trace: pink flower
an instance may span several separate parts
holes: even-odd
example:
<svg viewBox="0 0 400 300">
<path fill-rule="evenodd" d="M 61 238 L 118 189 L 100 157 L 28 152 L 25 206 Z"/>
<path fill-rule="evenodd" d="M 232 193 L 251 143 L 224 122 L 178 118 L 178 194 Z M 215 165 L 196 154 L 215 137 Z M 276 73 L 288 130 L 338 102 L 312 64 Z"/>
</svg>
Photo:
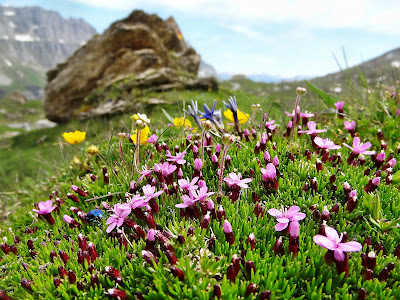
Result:
<svg viewBox="0 0 400 300">
<path fill-rule="evenodd" d="M 276 209 L 269 209 L 268 212 L 271 215 L 277 218 L 278 223 L 274 227 L 276 231 L 281 231 L 285 229 L 291 221 L 298 221 L 302 220 L 307 216 L 303 213 L 299 212 L 300 208 L 297 206 L 292 206 L 287 210 L 283 209 L 280 211 Z M 297 232 L 296 231 L 296 223 L 292 229 L 293 233 Z M 297 233 L 298 235 L 298 230 Z"/>
<path fill-rule="evenodd" d="M 248 188 L 247 182 L 248 183 L 252 181 L 253 180 L 249 178 L 245 179 L 241 179 L 241 175 L 240 172 L 237 176 L 237 174 L 232 172 L 232 173 L 229 174 L 229 177 L 225 178 L 224 179 L 224 180 L 227 184 L 230 187 L 234 185 L 236 185 L 242 188 Z"/>
<path fill-rule="evenodd" d="M 344 129 L 351 131 L 354 130 L 355 126 L 356 128 L 356 123 L 355 121 L 349 122 L 345 121 L 344 124 Z"/>
<path fill-rule="evenodd" d="M 262 180 L 265 181 L 271 180 L 275 179 L 276 175 L 276 170 L 275 166 L 271 163 L 268 163 L 266 167 L 266 169 L 262 168 L 261 167 L 262 176 Z"/>
<path fill-rule="evenodd" d="M 143 175 L 138 178 L 138 182 L 139 182 L 145 177 L 149 177 L 153 171 L 154 170 L 144 170 L 139 173 Z"/>
<path fill-rule="evenodd" d="M 307 118 L 314 117 L 314 114 L 312 113 L 308 113 L 307 111 L 304 113 L 300 113 L 300 117 L 303 118 Z"/>
<path fill-rule="evenodd" d="M 113 211 L 113 216 L 109 217 L 106 222 L 106 225 L 109 225 L 106 231 L 108 233 L 109 233 L 116 227 L 121 227 L 123 223 L 125 218 L 131 213 L 131 209 L 128 203 L 121 204 L 117 203 L 119 204 L 115 204 Z"/>
<path fill-rule="evenodd" d="M 44 202 L 42 202 L 42 201 L 38 203 L 38 206 L 39 210 L 33 209 L 31 210 L 35 212 L 36 212 L 40 215 L 44 214 L 48 214 L 52 212 L 57 207 L 56 205 L 52 206 L 52 200 L 48 200 Z"/>
<path fill-rule="evenodd" d="M 152 143 L 153 144 L 157 142 L 158 138 L 155 133 L 154 135 L 153 133 L 152 137 L 151 135 L 147 141 L 148 143 Z"/>
<path fill-rule="evenodd" d="M 280 166 L 279 165 L 279 160 L 277 156 L 275 156 L 272 161 L 273 165 L 276 167 Z"/>
<path fill-rule="evenodd" d="M 150 241 L 155 241 L 156 230 L 152 228 L 147 232 L 147 240 Z"/>
<path fill-rule="evenodd" d="M 166 156 L 168 157 L 167 161 L 174 162 L 177 164 L 185 164 L 186 162 L 187 161 L 183 159 L 184 155 L 185 157 L 186 151 L 181 152 L 183 153 L 177 153 L 177 155 L 175 156 L 171 155 L 171 153 L 168 149 L 166 152 Z"/>
<path fill-rule="evenodd" d="M 204 186 L 197 190 L 192 191 L 189 193 L 193 194 L 193 196 L 197 202 L 198 201 L 203 202 L 206 198 L 214 194 L 214 192 L 209 192 L 207 193 L 208 188 L 206 187 L 208 186 Z"/>
<path fill-rule="evenodd" d="M 195 204 L 198 199 L 195 199 L 192 193 L 190 193 L 190 196 L 186 195 L 182 195 L 181 198 L 183 202 L 183 203 L 176 204 L 175 207 L 180 208 L 186 208 L 191 206 Z"/>
<path fill-rule="evenodd" d="M 346 147 L 350 148 L 355 154 L 359 154 L 372 155 L 376 152 L 374 151 L 366 151 L 367 149 L 371 147 L 371 143 L 369 142 L 362 144 L 364 143 L 360 143 L 360 139 L 359 137 L 355 137 L 353 141 L 353 147 L 348 146 L 347 144 L 343 143 Z"/>
<path fill-rule="evenodd" d="M 192 190 L 196 190 L 198 187 L 198 186 L 194 184 L 196 184 L 199 178 L 198 177 L 194 177 L 192 181 L 189 182 L 189 180 L 183 179 L 178 180 L 178 183 L 181 189 L 188 191 Z"/>
<path fill-rule="evenodd" d="M 232 226 L 229 221 L 225 220 L 224 221 L 223 227 L 224 233 L 228 234 L 233 232 L 233 230 Z"/>
<path fill-rule="evenodd" d="M 307 125 L 309 129 L 308 131 L 297 131 L 300 133 L 305 133 L 310 134 L 308 135 L 315 134 L 325 132 L 328 130 L 324 129 L 320 130 L 316 129 L 316 123 L 313 121 L 311 121 L 307 123 Z"/>
<path fill-rule="evenodd" d="M 315 137 L 314 141 L 317 146 L 323 149 L 330 149 L 334 150 L 342 148 L 339 146 L 334 144 L 334 142 L 327 138 L 328 139 L 323 139 L 319 137 Z"/>
<path fill-rule="evenodd" d="M 194 160 L 194 166 L 195 170 L 196 170 L 200 171 L 203 165 L 203 163 L 201 159 L 197 158 Z"/>
<path fill-rule="evenodd" d="M 161 172 L 164 177 L 165 175 L 165 177 L 173 173 L 177 168 L 176 166 L 171 164 L 167 162 L 162 163 L 164 164 L 159 163 L 154 165 L 154 171 L 157 172 Z"/>
<path fill-rule="evenodd" d="M 148 201 L 146 201 L 144 196 L 140 196 L 139 194 L 136 194 L 131 197 L 133 198 L 128 199 L 128 203 L 131 209 L 134 210 L 132 209 L 143 207 L 147 205 Z"/>
<path fill-rule="evenodd" d="M 275 121 L 276 120 L 270 120 L 272 121 L 268 121 L 265 123 L 265 127 L 272 131 L 274 131 L 276 129 L 276 125 L 274 125 Z"/>
<path fill-rule="evenodd" d="M 354 241 L 343 243 L 341 241 L 343 237 L 343 233 L 339 236 L 337 232 L 334 228 L 325 225 L 325 232 L 326 236 L 318 235 L 314 236 L 313 240 L 316 244 L 329 250 L 334 251 L 334 256 L 337 261 L 344 261 L 345 257 L 344 252 L 357 252 L 362 249 L 362 245 L 359 243 Z"/>
<path fill-rule="evenodd" d="M 146 197 L 145 201 L 147 202 L 151 200 L 152 199 L 157 197 L 163 193 L 165 192 L 163 191 L 159 191 L 155 193 L 155 187 L 148 184 L 149 185 L 144 186 L 143 189 L 144 196 Z"/>
<path fill-rule="evenodd" d="M 344 102 L 342 101 L 340 102 L 338 102 L 334 103 L 334 104 L 338 111 L 343 110 L 344 104 Z"/>
<path fill-rule="evenodd" d="M 380 154 L 379 152 L 376 158 L 377 161 L 382 162 L 385 160 L 385 152 L 381 151 Z"/>
</svg>

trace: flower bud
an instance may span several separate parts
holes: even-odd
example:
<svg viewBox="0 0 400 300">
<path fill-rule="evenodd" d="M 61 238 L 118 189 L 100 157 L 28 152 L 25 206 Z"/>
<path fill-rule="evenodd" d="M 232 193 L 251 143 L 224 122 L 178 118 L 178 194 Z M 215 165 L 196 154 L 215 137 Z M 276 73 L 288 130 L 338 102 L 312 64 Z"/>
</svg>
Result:
<svg viewBox="0 0 400 300">
<path fill-rule="evenodd" d="M 257 292 L 258 286 L 256 284 L 252 283 L 250 283 L 246 289 L 245 293 L 245 297 L 247 297 L 251 294 L 255 294 Z"/>
<path fill-rule="evenodd" d="M 171 266 L 170 269 L 171 272 L 173 276 L 177 278 L 181 281 L 183 281 L 185 279 L 185 275 L 183 271 L 175 266 Z"/>
<path fill-rule="evenodd" d="M 74 284 L 76 281 L 76 273 L 75 275 L 74 271 L 70 270 L 68 270 L 68 279 L 69 283 Z"/>
<path fill-rule="evenodd" d="M 110 297 L 120 300 L 124 300 L 127 299 L 126 292 L 120 289 L 116 288 L 109 288 L 107 292 Z"/>
</svg>

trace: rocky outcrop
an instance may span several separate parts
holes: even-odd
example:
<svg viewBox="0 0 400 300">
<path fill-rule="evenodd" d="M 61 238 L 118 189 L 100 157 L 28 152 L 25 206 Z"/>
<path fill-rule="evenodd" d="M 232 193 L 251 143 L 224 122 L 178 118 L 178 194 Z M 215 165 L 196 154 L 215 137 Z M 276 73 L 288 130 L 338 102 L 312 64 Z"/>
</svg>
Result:
<svg viewBox="0 0 400 300">
<path fill-rule="evenodd" d="M 46 114 L 49 119 L 60 123 L 67 122 L 82 111 L 82 105 L 91 106 L 103 106 L 104 102 L 117 103 L 123 100 L 130 105 L 136 99 L 112 99 L 106 91 L 116 88 L 126 92 L 125 95 L 134 95 L 133 90 L 165 90 L 175 88 L 194 88 L 217 89 L 217 82 L 210 79 L 197 79 L 200 57 L 193 48 L 187 47 L 177 25 L 172 18 L 164 21 L 155 15 L 150 15 L 136 9 L 127 18 L 114 23 L 101 35 L 95 36 L 73 54 L 65 63 L 58 65 L 55 69 L 48 72 L 48 84 L 46 88 L 45 103 Z M 119 105 L 118 110 L 122 110 Z"/>
</svg>

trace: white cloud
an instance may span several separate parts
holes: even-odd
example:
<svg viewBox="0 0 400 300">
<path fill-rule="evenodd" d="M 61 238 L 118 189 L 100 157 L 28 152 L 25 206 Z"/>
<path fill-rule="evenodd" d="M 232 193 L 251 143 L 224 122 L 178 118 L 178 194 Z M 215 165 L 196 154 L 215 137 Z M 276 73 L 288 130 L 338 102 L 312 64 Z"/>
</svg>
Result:
<svg viewBox="0 0 400 300">
<path fill-rule="evenodd" d="M 223 21 L 230 26 L 237 26 L 244 23 L 264 26 L 269 24 L 293 22 L 310 29 L 322 28 L 329 29 L 347 29 L 351 28 L 388 34 L 400 34 L 400 6 L 396 0 L 384 0 L 380 1 L 370 0 L 305 0 L 301 1 L 287 0 L 274 1 L 270 0 L 233 0 L 229 1 L 223 0 L 176 0 L 172 1 L 158 0 L 140 0 L 136 1 L 126 0 L 70 0 L 76 2 L 117 10 L 131 10 L 137 8 L 163 8 L 172 13 L 175 11 L 196 16 L 208 17 L 219 22 Z"/>
</svg>

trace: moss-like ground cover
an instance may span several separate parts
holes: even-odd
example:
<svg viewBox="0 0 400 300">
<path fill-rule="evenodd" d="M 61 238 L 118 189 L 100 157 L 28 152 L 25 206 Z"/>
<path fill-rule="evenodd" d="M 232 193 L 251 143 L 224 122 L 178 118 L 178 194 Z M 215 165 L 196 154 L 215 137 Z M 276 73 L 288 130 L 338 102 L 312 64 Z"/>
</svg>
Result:
<svg viewBox="0 0 400 300">
<path fill-rule="evenodd" d="M 135 130 L 148 126 L 158 139 L 137 148 L 128 135 L 110 131 L 102 142 L 88 149 L 77 144 L 77 154 L 66 169 L 49 183 L 53 191 L 49 194 L 32 193 L 34 205 L 10 215 L 2 227 L 0 297 L 18 299 L 100 299 L 108 297 L 126 299 L 238 299 L 400 299 L 400 279 L 399 190 L 400 178 L 396 162 L 399 158 L 399 120 L 396 114 L 396 99 L 375 94 L 377 105 L 361 112 L 345 105 L 343 114 L 310 116 L 308 126 L 304 125 L 300 134 L 290 129 L 286 121 L 302 124 L 300 116 L 286 118 L 284 123 L 274 122 L 260 110 L 256 110 L 254 121 L 249 110 L 249 121 L 239 126 L 225 126 L 226 136 L 208 123 L 202 123 L 204 131 L 164 126 L 152 127 L 154 120 L 148 124 L 133 122 Z M 333 249 L 326 239 L 333 240 L 332 229 L 344 234 L 334 245 L 345 244 L 353 247 Z M 340 149 L 323 150 L 324 145 L 333 146 L 317 137 L 330 138 Z M 344 121 L 354 121 L 358 124 L 353 131 L 344 129 Z M 317 129 L 327 131 L 313 134 L 311 121 L 315 121 Z M 320 92 L 326 103 L 336 109 L 328 96 Z M 294 206 L 298 219 L 284 210 Z M 194 180 L 192 188 L 180 179 Z M 359 139 L 366 147 L 358 147 L 353 143 Z M 177 111 L 172 117 L 183 117 L 183 112 Z M 281 211 L 281 217 L 273 209 Z"/>
</svg>

